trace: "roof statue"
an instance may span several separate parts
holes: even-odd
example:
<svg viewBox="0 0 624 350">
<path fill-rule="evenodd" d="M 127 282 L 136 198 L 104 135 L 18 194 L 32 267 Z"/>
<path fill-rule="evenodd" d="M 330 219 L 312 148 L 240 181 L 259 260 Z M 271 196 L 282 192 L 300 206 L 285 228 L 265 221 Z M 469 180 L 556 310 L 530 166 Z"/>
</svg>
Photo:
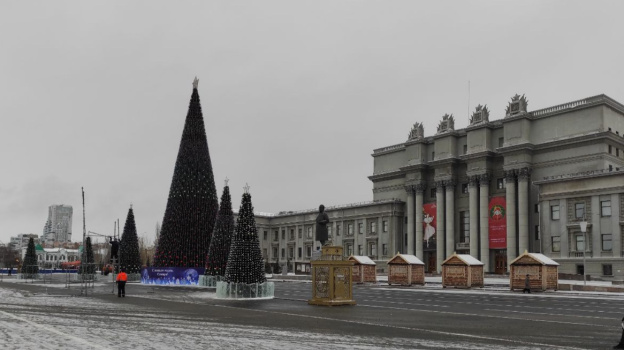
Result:
<svg viewBox="0 0 624 350">
<path fill-rule="evenodd" d="M 528 101 L 525 96 L 524 93 L 521 97 L 520 95 L 516 94 L 509 103 L 506 109 L 506 117 L 510 117 L 511 116 L 520 114 L 527 113 L 527 109 Z"/>
<path fill-rule="evenodd" d="M 438 134 L 454 130 L 454 119 L 453 115 L 445 114 L 439 124 L 437 130 L 437 134 Z"/>
<path fill-rule="evenodd" d="M 418 140 L 424 138 L 424 127 L 422 123 L 423 122 L 419 123 L 418 122 L 413 125 L 413 127 L 408 136 L 408 141 L 413 140 Z"/>
<path fill-rule="evenodd" d="M 476 108 L 475 113 L 474 111 L 472 115 L 470 118 L 470 126 L 489 122 L 489 111 L 486 104 L 484 107 L 479 104 Z"/>
<path fill-rule="evenodd" d="M 195 78 L 192 84 L 193 84 L 193 88 L 196 89 L 198 88 L 199 79 L 196 76 Z"/>
</svg>

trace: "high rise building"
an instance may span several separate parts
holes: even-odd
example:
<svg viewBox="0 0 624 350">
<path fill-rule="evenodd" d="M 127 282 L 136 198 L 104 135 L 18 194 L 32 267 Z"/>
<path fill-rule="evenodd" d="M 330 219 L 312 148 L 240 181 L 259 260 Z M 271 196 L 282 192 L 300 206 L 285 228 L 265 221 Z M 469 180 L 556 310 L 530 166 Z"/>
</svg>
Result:
<svg viewBox="0 0 624 350">
<path fill-rule="evenodd" d="M 49 208 L 49 214 L 43 230 L 42 241 L 47 244 L 52 244 L 55 242 L 71 242 L 72 226 L 72 220 L 73 210 L 72 206 L 60 204 L 62 205 L 51 205 Z"/>
</svg>

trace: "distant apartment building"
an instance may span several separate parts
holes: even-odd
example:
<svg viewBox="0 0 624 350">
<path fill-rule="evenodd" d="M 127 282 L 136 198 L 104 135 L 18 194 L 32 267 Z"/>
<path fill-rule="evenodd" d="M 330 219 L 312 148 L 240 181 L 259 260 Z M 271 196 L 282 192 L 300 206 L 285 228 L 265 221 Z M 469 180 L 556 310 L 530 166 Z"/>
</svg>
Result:
<svg viewBox="0 0 624 350">
<path fill-rule="evenodd" d="M 71 242 L 72 226 L 72 220 L 73 210 L 72 206 L 60 204 L 61 205 L 51 205 L 49 208 L 49 215 L 44 227 L 41 242 L 47 244 L 53 244 L 56 242 L 64 243 L 65 242 Z"/>
<path fill-rule="evenodd" d="M 36 234 L 18 234 L 18 236 L 14 236 L 10 238 L 10 245 L 12 249 L 20 251 L 28 246 L 29 239 L 33 237 L 35 244 L 39 244 L 39 236 Z"/>
</svg>

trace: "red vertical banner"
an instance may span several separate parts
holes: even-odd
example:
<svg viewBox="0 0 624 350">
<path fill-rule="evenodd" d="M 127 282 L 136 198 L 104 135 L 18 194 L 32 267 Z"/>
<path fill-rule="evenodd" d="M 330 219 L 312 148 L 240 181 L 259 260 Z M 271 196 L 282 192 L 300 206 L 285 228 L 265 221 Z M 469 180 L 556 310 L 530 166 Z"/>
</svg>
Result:
<svg viewBox="0 0 624 350">
<path fill-rule="evenodd" d="M 436 239 L 437 225 L 437 220 L 436 215 L 437 207 L 435 203 L 429 203 L 423 205 L 423 236 L 425 247 L 429 247 L 430 243 Z"/>
<path fill-rule="evenodd" d="M 506 201 L 505 197 L 494 197 L 490 199 L 488 216 L 489 214 L 489 249 L 506 249 Z"/>
</svg>

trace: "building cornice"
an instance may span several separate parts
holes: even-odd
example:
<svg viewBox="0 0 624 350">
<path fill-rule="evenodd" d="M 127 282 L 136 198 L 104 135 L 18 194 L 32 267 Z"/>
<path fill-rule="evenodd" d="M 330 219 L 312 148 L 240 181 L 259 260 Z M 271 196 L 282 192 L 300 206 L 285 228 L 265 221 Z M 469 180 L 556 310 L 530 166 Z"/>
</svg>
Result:
<svg viewBox="0 0 624 350">
<path fill-rule="evenodd" d="M 371 181 L 375 182 L 377 181 L 395 179 L 404 177 L 405 175 L 404 171 L 398 170 L 391 170 L 393 171 L 389 171 L 381 173 L 374 174 L 368 177 Z"/>
</svg>

